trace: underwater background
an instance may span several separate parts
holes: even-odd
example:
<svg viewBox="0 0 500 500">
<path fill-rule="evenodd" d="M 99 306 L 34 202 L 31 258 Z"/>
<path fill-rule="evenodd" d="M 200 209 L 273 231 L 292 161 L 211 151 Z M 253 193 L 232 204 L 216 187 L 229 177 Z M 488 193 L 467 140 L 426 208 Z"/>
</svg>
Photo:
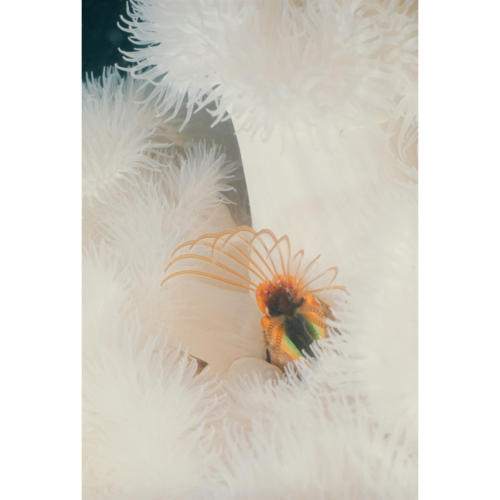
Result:
<svg viewBox="0 0 500 500">
<path fill-rule="evenodd" d="M 117 23 L 121 15 L 125 13 L 127 0 L 82 0 L 82 78 L 88 73 L 92 72 L 96 75 L 100 74 L 104 66 L 120 63 L 122 66 L 127 64 L 122 58 L 118 48 L 125 50 L 131 50 L 132 46 L 125 33 L 119 29 Z"/>
</svg>

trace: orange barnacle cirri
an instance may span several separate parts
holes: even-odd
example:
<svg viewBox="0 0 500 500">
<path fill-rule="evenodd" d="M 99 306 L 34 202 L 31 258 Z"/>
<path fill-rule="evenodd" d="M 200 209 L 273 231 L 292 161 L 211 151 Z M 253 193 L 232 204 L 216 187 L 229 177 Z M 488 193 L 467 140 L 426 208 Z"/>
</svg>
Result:
<svg viewBox="0 0 500 500">
<path fill-rule="evenodd" d="M 228 286 L 249 290 L 254 293 L 259 308 L 263 315 L 261 320 L 268 360 L 282 369 L 287 362 L 298 359 L 306 353 L 315 356 L 310 344 L 325 337 L 327 333 L 327 319 L 335 320 L 331 307 L 317 295 L 330 290 L 346 291 L 343 286 L 333 284 L 339 270 L 334 266 L 316 274 L 312 271 L 320 256 L 303 266 L 304 251 L 300 250 L 292 256 L 288 236 L 278 238 L 268 229 L 256 231 L 248 226 L 213 234 L 205 234 L 194 240 L 183 243 L 175 249 L 171 260 L 166 269 L 169 273 L 162 283 L 180 275 L 194 275 L 212 280 Z"/>
</svg>

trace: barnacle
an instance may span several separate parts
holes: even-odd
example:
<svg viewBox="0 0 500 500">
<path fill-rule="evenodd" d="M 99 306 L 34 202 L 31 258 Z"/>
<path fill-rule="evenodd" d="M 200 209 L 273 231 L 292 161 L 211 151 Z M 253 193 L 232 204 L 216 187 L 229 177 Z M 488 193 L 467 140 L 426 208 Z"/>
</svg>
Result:
<svg viewBox="0 0 500 500">
<path fill-rule="evenodd" d="M 281 368 L 287 363 L 304 355 L 314 356 L 311 343 L 327 335 L 327 319 L 335 320 L 331 305 L 319 296 L 330 291 L 345 291 L 345 287 L 334 284 L 339 269 L 333 266 L 319 272 L 315 271 L 319 255 L 304 265 L 304 251 L 300 250 L 292 255 L 290 242 L 287 235 L 277 238 L 271 230 L 265 229 L 258 232 L 249 227 L 240 227 L 218 233 L 203 234 L 199 238 L 182 243 L 174 250 L 172 259 L 166 268 L 167 275 L 162 283 L 181 275 L 193 275 L 215 281 L 222 285 L 254 293 L 258 307 L 264 315 L 261 319 L 269 361 Z"/>
</svg>

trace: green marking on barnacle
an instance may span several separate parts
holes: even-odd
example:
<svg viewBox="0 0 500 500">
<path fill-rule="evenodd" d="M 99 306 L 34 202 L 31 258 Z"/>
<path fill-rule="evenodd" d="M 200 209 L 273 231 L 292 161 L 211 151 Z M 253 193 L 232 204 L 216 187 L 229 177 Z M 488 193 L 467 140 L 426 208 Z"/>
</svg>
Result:
<svg viewBox="0 0 500 500">
<path fill-rule="evenodd" d="M 315 340 L 318 340 L 322 338 L 321 333 L 320 327 L 313 322 L 308 320 L 306 316 L 300 313 L 296 313 L 296 316 L 299 320 L 304 330 L 309 334 L 310 338 L 310 343 Z"/>
<path fill-rule="evenodd" d="M 288 348 L 298 357 L 301 357 L 302 355 L 295 345 L 286 334 L 283 336 L 283 340 Z"/>
<path fill-rule="evenodd" d="M 306 320 L 306 323 L 310 330 L 312 330 L 312 331 L 316 341 L 317 340 L 321 339 L 321 332 L 318 326 L 314 323 Z"/>
</svg>

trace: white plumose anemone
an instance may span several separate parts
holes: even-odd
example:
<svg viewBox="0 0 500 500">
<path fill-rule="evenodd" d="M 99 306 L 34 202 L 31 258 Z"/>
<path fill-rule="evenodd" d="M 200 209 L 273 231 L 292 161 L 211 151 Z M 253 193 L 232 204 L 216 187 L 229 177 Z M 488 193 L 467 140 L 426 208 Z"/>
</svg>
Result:
<svg viewBox="0 0 500 500">
<path fill-rule="evenodd" d="M 139 48 L 126 56 L 133 64 L 129 79 L 87 84 L 100 106 L 90 105 L 86 140 L 93 152 L 84 154 L 85 241 L 84 272 L 84 422 L 86 495 L 90 498 L 385 498 L 416 498 L 417 431 L 416 426 L 416 184 L 408 179 L 416 174 L 416 10 L 412 2 L 389 0 L 350 1 L 193 1 L 132 0 L 125 25 Z M 165 113 L 175 114 L 186 104 L 186 122 L 198 107 L 207 106 L 217 120 L 233 118 L 243 158 L 254 228 L 270 227 L 277 234 L 288 234 L 296 251 L 321 252 L 324 265 L 337 265 L 350 294 L 349 305 L 342 313 L 343 335 L 323 341 L 319 359 L 283 376 L 262 361 L 262 345 L 251 341 L 261 337 L 259 314 L 252 297 L 194 279 L 163 288 L 159 286 L 172 252 L 183 241 L 234 227 L 224 196 L 231 171 L 220 151 L 203 144 L 188 144 L 165 127 Z M 210 363 L 209 370 L 195 376 L 196 366 L 175 350 L 177 346 Z M 120 143 L 120 128 L 130 140 Z"/>
</svg>

